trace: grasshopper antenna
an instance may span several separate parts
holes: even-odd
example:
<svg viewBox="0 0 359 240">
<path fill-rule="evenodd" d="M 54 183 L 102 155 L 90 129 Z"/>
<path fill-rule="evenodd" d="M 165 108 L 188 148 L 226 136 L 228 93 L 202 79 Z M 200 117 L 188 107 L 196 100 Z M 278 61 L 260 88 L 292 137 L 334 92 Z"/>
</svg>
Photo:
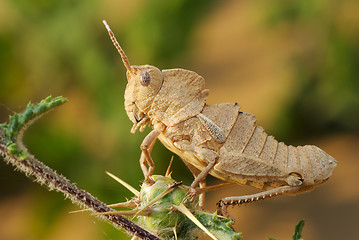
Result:
<svg viewBox="0 0 359 240">
<path fill-rule="evenodd" d="M 110 27 L 105 20 L 103 20 L 103 24 L 104 24 L 107 30 L 114 45 L 120 54 L 123 62 L 125 66 L 128 71 L 132 72 L 132 70 L 128 59 L 125 53 L 116 39 L 113 32 L 112 31 Z"/>
</svg>

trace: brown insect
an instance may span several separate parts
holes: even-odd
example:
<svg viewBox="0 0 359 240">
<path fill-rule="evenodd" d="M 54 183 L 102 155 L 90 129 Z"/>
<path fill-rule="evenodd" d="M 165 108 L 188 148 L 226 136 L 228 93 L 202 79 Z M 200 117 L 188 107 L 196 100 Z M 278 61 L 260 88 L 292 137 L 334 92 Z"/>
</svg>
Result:
<svg viewBox="0 0 359 240">
<path fill-rule="evenodd" d="M 130 132 L 134 134 L 139 127 L 142 132 L 147 124 L 154 129 L 144 139 L 141 145 L 142 154 L 140 160 L 141 168 L 148 182 L 154 170 L 154 163 L 150 155 L 152 149 L 157 138 L 171 151 L 179 155 L 194 175 L 195 179 L 191 185 L 193 195 L 198 194 L 205 185 L 206 174 L 210 174 L 224 181 L 256 187 L 263 191 L 256 194 L 223 198 L 218 204 L 220 211 L 226 211 L 227 205 L 251 202 L 281 194 L 293 195 L 311 190 L 329 178 L 337 164 L 335 159 L 316 146 L 309 145 L 294 147 L 275 140 L 273 136 L 268 136 L 262 127 L 256 125 L 256 119 L 254 115 L 240 111 L 240 106 L 236 103 L 224 103 L 207 106 L 206 101 L 209 91 L 205 86 L 204 78 L 192 71 L 181 69 L 160 70 L 151 65 L 131 66 L 124 52 L 118 43 L 106 22 L 104 21 L 106 27 L 114 44 L 119 52 L 126 68 L 128 81 L 125 93 L 125 108 L 128 116 L 134 124 Z M 202 197 L 201 206 L 204 201 Z"/>
</svg>

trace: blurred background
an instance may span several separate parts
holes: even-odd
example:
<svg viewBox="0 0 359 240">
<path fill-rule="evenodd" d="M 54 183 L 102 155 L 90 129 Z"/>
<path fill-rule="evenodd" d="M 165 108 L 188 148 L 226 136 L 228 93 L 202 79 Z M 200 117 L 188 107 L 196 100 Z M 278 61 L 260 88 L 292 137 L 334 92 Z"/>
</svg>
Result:
<svg viewBox="0 0 359 240">
<path fill-rule="evenodd" d="M 180 67 L 193 70 L 203 76 L 210 91 L 209 103 L 238 102 L 244 111 L 256 114 L 259 124 L 278 139 L 292 145 L 315 144 L 336 158 L 339 164 L 330 180 L 312 192 L 294 197 L 284 196 L 241 207 L 229 208 L 230 213 L 236 218 L 235 230 L 243 232 L 245 239 L 291 238 L 296 222 L 305 218 L 304 239 L 356 239 L 359 223 L 359 102 L 359 4 L 357 0 L 248 1 L 178 0 L 90 1 L 0 0 L 0 122 L 6 122 L 9 115 L 23 110 L 29 101 L 36 103 L 49 95 L 67 97 L 69 102 L 42 118 L 27 130 L 24 140 L 30 151 L 38 158 L 106 203 L 120 202 L 132 196 L 130 192 L 104 174 L 108 170 L 137 188 L 143 178 L 139 165 L 140 145 L 149 128 L 144 133 L 130 134 L 131 125 L 123 106 L 123 96 L 126 83 L 125 68 L 102 23 L 106 18 L 133 65 L 150 64 L 162 69 Z M 112 239 L 130 239 L 127 235 L 87 214 L 68 214 L 76 208 L 59 193 L 48 191 L 0 161 L 0 240 Z M 207 209 L 214 212 L 216 203 L 221 197 L 252 193 L 256 190 L 247 187 L 235 186 L 208 193 Z M 164 174 L 172 154 L 158 142 L 153 151 L 157 174 Z M 190 184 L 193 178 L 179 158 L 175 156 L 172 170 L 174 179 Z M 218 181 L 209 177 L 209 185 Z"/>
</svg>

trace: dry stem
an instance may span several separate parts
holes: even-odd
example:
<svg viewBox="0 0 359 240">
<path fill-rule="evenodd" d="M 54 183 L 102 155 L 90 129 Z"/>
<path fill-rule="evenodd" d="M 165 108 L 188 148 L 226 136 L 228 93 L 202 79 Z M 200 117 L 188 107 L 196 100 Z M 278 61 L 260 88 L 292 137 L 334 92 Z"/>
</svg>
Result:
<svg viewBox="0 0 359 240">
<path fill-rule="evenodd" d="M 39 184 L 47 186 L 51 190 L 55 190 L 61 192 L 74 203 L 84 208 L 88 208 L 97 213 L 109 212 L 114 210 L 102 202 L 97 199 L 89 193 L 79 188 L 63 176 L 57 173 L 43 163 L 39 161 L 33 156 L 29 154 L 27 159 L 21 160 L 15 156 L 8 153 L 6 146 L 1 137 L 0 142 L 0 156 L 4 161 L 13 165 L 18 170 L 22 171 L 27 176 L 35 179 Z M 158 238 L 122 216 L 110 215 L 101 216 L 101 218 L 111 222 L 115 227 L 124 229 L 130 233 L 142 239 L 154 240 Z"/>
</svg>

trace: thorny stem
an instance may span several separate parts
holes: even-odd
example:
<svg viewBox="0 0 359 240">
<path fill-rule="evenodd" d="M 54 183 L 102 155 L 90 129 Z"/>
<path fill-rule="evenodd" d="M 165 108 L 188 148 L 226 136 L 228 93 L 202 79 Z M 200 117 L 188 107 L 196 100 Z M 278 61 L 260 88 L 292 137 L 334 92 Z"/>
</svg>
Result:
<svg viewBox="0 0 359 240">
<path fill-rule="evenodd" d="M 73 203 L 90 209 L 97 213 L 112 211 L 115 211 L 86 191 L 79 188 L 63 176 L 57 173 L 43 163 L 34 158 L 31 154 L 27 159 L 23 160 L 18 159 L 17 157 L 8 153 L 5 143 L 0 139 L 0 157 L 6 162 L 11 164 L 19 170 L 29 177 L 34 177 L 42 185 L 48 186 L 51 190 L 55 190 L 63 193 L 67 197 L 71 199 Z M 117 227 L 120 227 L 137 236 L 142 239 L 154 240 L 158 238 L 122 216 L 106 215 L 102 217 L 111 222 Z"/>
<path fill-rule="evenodd" d="M 42 185 L 48 186 L 50 190 L 55 190 L 61 192 L 74 203 L 84 208 L 87 208 L 96 213 L 100 213 L 114 211 L 113 209 L 97 199 L 89 193 L 79 188 L 63 176 L 59 174 L 38 160 L 28 152 L 22 141 L 22 136 L 27 127 L 37 119 L 54 108 L 66 102 L 66 99 L 62 97 L 51 98 L 51 95 L 36 105 L 29 103 L 25 111 L 20 114 L 15 114 L 10 117 L 9 124 L 0 124 L 0 159 L 2 159 L 7 163 L 12 164 L 16 169 L 22 171 L 28 178 L 33 178 Z M 106 215 L 101 218 L 112 223 L 115 227 L 125 229 L 130 233 L 142 239 L 153 240 L 158 238 L 122 216 L 117 215 Z"/>
</svg>

